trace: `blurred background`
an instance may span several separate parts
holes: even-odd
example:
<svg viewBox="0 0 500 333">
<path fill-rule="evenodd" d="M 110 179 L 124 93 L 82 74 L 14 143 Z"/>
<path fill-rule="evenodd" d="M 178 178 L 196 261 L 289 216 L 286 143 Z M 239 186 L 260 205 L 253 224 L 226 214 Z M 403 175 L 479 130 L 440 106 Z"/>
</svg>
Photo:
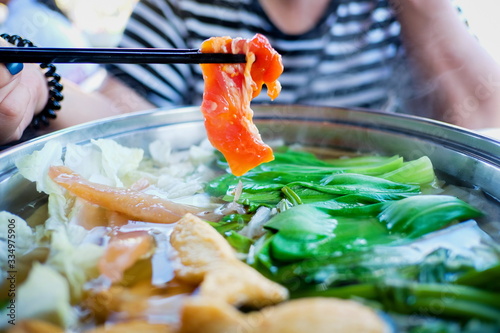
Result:
<svg viewBox="0 0 500 333">
<path fill-rule="evenodd" d="M 54 0 L 60 9 L 73 21 L 76 26 L 88 39 L 93 46 L 98 47 L 109 47 L 116 46 L 119 40 L 131 11 L 138 0 Z M 450 0 L 455 2 L 462 7 L 463 12 L 469 23 L 471 31 L 475 34 L 487 50 L 500 62 L 500 37 L 497 35 L 500 30 L 500 0 Z M 2 21 L 2 15 L 6 15 L 0 11 L 0 21 Z"/>
<path fill-rule="evenodd" d="M 118 43 L 128 18 L 135 4 L 139 0 L 55 0 L 58 6 L 88 38 L 91 44 L 96 47 L 107 47 L 114 46 Z"/>
<path fill-rule="evenodd" d="M 93 45 L 97 47 L 113 46 L 117 44 L 127 19 L 135 4 L 139 0 L 55 0 L 61 9 L 75 22 L 76 26 L 86 34 Z M 479 39 L 486 49 L 500 62 L 500 37 L 498 33 L 500 30 L 500 0 L 455 0 L 457 4 L 461 6 L 465 16 L 468 20 L 472 31 Z"/>
<path fill-rule="evenodd" d="M 496 60 L 500 62 L 500 38 L 499 34 L 500 30 L 500 0 L 455 0 L 455 2 L 461 6 L 465 16 L 468 20 L 471 30 L 478 38 L 483 45 Z"/>
</svg>

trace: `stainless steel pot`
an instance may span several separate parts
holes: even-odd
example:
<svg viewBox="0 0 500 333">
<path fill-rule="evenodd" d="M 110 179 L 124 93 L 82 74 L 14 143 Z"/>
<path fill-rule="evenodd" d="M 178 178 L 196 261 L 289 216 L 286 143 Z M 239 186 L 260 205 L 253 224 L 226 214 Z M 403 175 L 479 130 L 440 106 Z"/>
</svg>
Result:
<svg viewBox="0 0 500 333">
<path fill-rule="evenodd" d="M 281 139 L 287 144 L 297 143 L 319 147 L 330 147 L 389 155 L 398 154 L 406 158 L 413 159 L 426 155 L 431 159 L 440 177 L 449 181 L 473 188 L 484 195 L 481 199 L 490 214 L 482 226 L 495 238 L 500 239 L 500 185 L 500 142 L 461 128 L 422 118 L 360 110 L 301 106 L 254 106 L 256 123 L 265 141 Z M 64 144 L 84 144 L 95 138 L 110 138 L 126 146 L 146 148 L 151 141 L 159 139 L 171 142 L 174 148 L 183 149 L 200 142 L 206 136 L 202 116 L 197 106 L 174 109 L 163 109 L 111 118 L 74 127 L 43 136 L 0 153 L 0 210 L 7 210 L 23 216 L 23 208 L 44 196 L 36 192 L 34 185 L 20 176 L 14 164 L 19 157 L 41 149 L 48 140 L 57 140 Z"/>
</svg>

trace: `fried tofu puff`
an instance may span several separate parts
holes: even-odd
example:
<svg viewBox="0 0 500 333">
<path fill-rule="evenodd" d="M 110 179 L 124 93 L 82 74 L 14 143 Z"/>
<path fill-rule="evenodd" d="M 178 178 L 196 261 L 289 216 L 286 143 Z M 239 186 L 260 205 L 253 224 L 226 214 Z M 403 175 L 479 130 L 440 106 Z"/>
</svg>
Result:
<svg viewBox="0 0 500 333">
<path fill-rule="evenodd" d="M 50 323 L 35 319 L 31 319 L 29 320 L 25 320 L 18 322 L 13 326 L 7 330 L 7 333 L 64 333 L 63 329 L 51 323 Z"/>
<path fill-rule="evenodd" d="M 103 326 L 84 332 L 87 333 L 134 333 L 138 332 L 143 333 L 172 333 L 176 332 L 175 328 L 165 324 L 151 323 L 138 320 L 140 321 L 134 321 L 126 322 Z"/>
<path fill-rule="evenodd" d="M 220 301 L 216 302 L 206 297 L 194 297 L 185 303 L 181 316 L 182 327 L 177 332 L 182 333 L 193 333 L 197 332 L 212 333 L 238 332 L 255 333 L 265 332 L 270 333 L 301 333 L 312 332 L 319 333 L 342 332 L 375 333 L 390 332 L 389 328 L 379 316 L 371 309 L 355 301 L 330 298 L 306 298 L 288 301 L 274 306 L 267 307 L 262 310 L 244 314 L 228 304 Z"/>
<path fill-rule="evenodd" d="M 199 285 L 199 295 L 222 301 L 235 306 L 242 305 L 260 307 L 278 303 L 288 298 L 288 290 L 280 285 L 267 279 L 251 267 L 237 259 L 234 251 L 224 238 L 210 225 L 192 214 L 187 214 L 177 223 L 171 235 L 170 241 L 173 247 L 177 252 L 179 260 L 181 264 L 176 271 L 176 278 L 191 284 Z"/>
<path fill-rule="evenodd" d="M 243 332 L 251 333 L 264 332 L 268 333 L 281 332 L 293 333 L 298 332 L 343 332 L 380 333 L 389 331 L 387 325 L 372 309 L 354 301 L 329 298 L 306 298 L 284 302 L 288 297 L 288 292 L 284 287 L 269 280 L 252 268 L 237 259 L 232 248 L 214 228 L 194 215 L 188 214 L 182 218 L 174 228 L 170 241 L 177 254 L 181 265 L 176 271 L 176 277 L 181 280 L 199 286 L 199 293 L 188 298 L 182 306 L 179 333 L 202 332 L 206 333 Z M 242 305 L 253 306 L 264 309 L 245 314 L 236 309 Z"/>
</svg>

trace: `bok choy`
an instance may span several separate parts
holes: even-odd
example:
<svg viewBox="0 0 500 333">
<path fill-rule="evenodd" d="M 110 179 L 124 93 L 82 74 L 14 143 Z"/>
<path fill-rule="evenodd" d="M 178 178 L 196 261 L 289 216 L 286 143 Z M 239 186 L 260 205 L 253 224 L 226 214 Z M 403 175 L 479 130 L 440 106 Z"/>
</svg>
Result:
<svg viewBox="0 0 500 333">
<path fill-rule="evenodd" d="M 226 173 L 208 183 L 207 192 L 228 202 L 235 200 L 246 207 L 250 214 L 262 205 L 268 207 L 275 212 L 264 225 L 264 234 L 256 239 L 247 239 L 245 248 L 251 244 L 247 253 L 239 245 L 237 250 L 246 254 L 247 262 L 271 279 L 286 286 L 294 298 L 315 296 L 353 298 L 370 304 L 390 314 L 401 330 L 452 332 L 465 332 L 477 322 L 480 328 L 486 330 L 500 328 L 500 250 L 474 222 L 460 223 L 483 216 L 483 212 L 454 196 L 426 193 L 439 193 L 439 185 L 430 159 L 425 156 L 408 162 L 400 157 L 365 156 L 322 160 L 310 153 L 294 151 L 284 148 L 277 152 L 275 160 L 257 167 L 239 178 Z M 474 246 L 460 251 L 448 242 L 463 231 L 467 234 L 481 240 Z M 404 316 L 418 316 L 420 325 L 411 324 Z M 241 194 L 235 197 L 234 190 L 240 180 L 243 185 Z M 221 158 L 218 163 L 220 167 L 227 167 Z M 439 311 L 431 309 L 439 305 Z M 242 229 L 241 224 L 234 232 Z"/>
</svg>

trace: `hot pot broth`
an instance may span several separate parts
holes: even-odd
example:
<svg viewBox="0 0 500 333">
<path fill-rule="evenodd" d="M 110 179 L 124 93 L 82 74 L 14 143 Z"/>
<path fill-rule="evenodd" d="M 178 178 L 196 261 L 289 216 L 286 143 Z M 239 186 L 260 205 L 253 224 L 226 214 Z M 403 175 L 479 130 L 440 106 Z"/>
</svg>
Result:
<svg viewBox="0 0 500 333">
<path fill-rule="evenodd" d="M 360 206 L 369 207 L 385 202 L 420 196 L 419 191 L 431 196 L 452 194 L 466 200 L 480 197 L 478 190 L 449 184 L 439 177 L 416 186 L 415 171 L 399 173 L 398 179 L 411 178 L 410 184 L 393 186 L 377 176 L 387 175 L 399 168 L 394 166 L 398 158 L 338 149 L 331 149 L 296 145 L 290 149 L 278 149 L 276 169 L 265 166 L 253 180 L 247 175 L 242 177 L 243 184 L 255 184 L 273 189 L 261 193 L 239 188 L 238 182 L 226 173 L 224 161 L 205 144 L 186 151 L 172 152 L 158 141 L 149 147 L 151 153 L 127 173 L 117 176 L 123 186 L 139 186 L 143 190 L 179 202 L 215 210 L 223 214 L 220 220 L 209 222 L 236 250 L 240 259 L 254 267 L 267 277 L 287 287 L 292 298 L 309 297 L 324 297 L 355 298 L 389 314 L 391 324 L 401 330 L 443 326 L 457 327 L 472 320 L 480 319 L 484 329 L 496 328 L 492 320 L 500 305 L 481 298 L 482 292 L 494 294 L 499 291 L 474 285 L 473 279 L 454 289 L 462 276 L 500 264 L 498 248 L 472 221 L 452 226 L 457 221 L 474 217 L 486 221 L 493 215 L 482 217 L 453 200 L 446 203 L 464 211 L 442 225 L 413 234 L 406 229 L 394 231 L 385 236 L 383 223 L 374 220 L 387 209 L 382 207 L 360 213 L 355 210 Z M 121 277 L 110 284 L 111 268 L 98 270 L 88 274 L 85 284 L 79 284 L 82 295 L 67 305 L 80 311 L 79 319 L 71 323 L 79 328 L 125 321 L 138 318 L 157 323 L 178 324 L 181 300 L 193 293 L 195 286 L 181 283 L 174 278 L 175 254 L 168 241 L 173 225 L 133 221 L 110 217 L 97 208 L 90 212 L 78 206 L 72 198 L 69 224 L 85 226 L 74 230 L 82 234 L 78 245 L 91 244 L 103 248 L 109 244 L 111 235 L 118 233 L 141 236 L 145 231 L 153 241 L 153 250 L 144 252 L 123 269 Z M 303 170 L 315 165 L 320 172 L 329 164 L 334 165 L 339 176 L 351 175 L 341 185 L 361 185 L 352 189 L 330 190 L 326 193 L 310 187 L 298 190 L 296 179 L 324 184 L 326 176 L 317 177 L 311 168 L 311 180 Z M 43 199 L 29 205 L 20 216 L 26 217 L 28 224 L 40 234 L 46 230 L 47 204 Z M 306 219 L 299 220 L 300 227 L 287 233 L 282 221 L 271 218 L 288 211 L 296 217 L 303 213 Z M 333 216 L 341 228 L 328 228 L 335 237 L 329 239 L 317 223 L 304 227 L 313 217 L 331 224 Z M 83 153 L 78 149 L 71 151 L 69 165 L 78 165 L 78 157 L 99 155 L 95 147 Z M 282 170 L 291 172 L 291 180 L 281 181 L 290 191 L 276 190 L 276 178 L 283 177 Z M 466 301 L 472 310 L 461 311 L 450 305 L 451 298 Z M 49 253 L 35 249 L 29 263 L 48 260 Z M 336 203 L 302 212 L 291 207 L 309 207 L 314 202 Z M 298 231 L 300 235 L 314 235 L 321 238 L 316 247 L 307 237 L 294 239 Z M 429 304 L 440 301 L 444 309 L 434 313 Z M 474 306 L 484 307 L 492 312 L 489 316 L 474 310 Z M 103 163 L 105 152 L 118 146 L 103 147 L 98 160 Z M 364 196 L 355 197 L 366 184 L 372 184 Z M 285 236 L 273 244 L 271 240 L 284 231 Z M 41 248 L 55 246 L 40 239 Z M 444 285 L 451 290 L 449 296 L 440 290 Z M 379 188 L 383 189 L 378 197 L 370 194 Z M 310 242 L 307 249 L 299 249 L 303 242 Z M 125 148 L 122 153 L 128 157 L 134 155 Z M 481 208 L 495 209 L 495 204 L 489 204 Z M 211 196 L 206 194 L 207 183 L 212 192 Z M 20 278 L 27 277 L 27 272 L 20 272 Z M 263 182 L 269 172 L 276 173 Z M 408 301 L 412 297 L 422 303 Z M 113 301 L 104 304 L 102 298 Z M 446 227 L 444 232 L 433 232 Z M 419 209 L 432 206 L 423 204 Z M 140 185 L 145 178 L 148 182 Z"/>
<path fill-rule="evenodd" d="M 286 253 L 280 252 L 280 263 L 265 253 L 265 236 L 256 236 L 256 241 L 249 245 L 245 238 L 237 236 L 247 223 L 249 216 L 235 217 L 224 222 L 211 222 L 240 252 L 237 257 L 257 268 L 268 277 L 286 286 L 292 298 L 318 296 L 347 298 L 352 297 L 382 311 L 390 323 L 401 329 L 438 328 L 444 327 L 455 331 L 470 318 L 478 316 L 483 323 L 468 322 L 468 328 L 480 325 L 481 332 L 497 328 L 482 312 L 495 315 L 499 305 L 488 300 L 497 296 L 496 283 L 474 285 L 475 278 L 470 279 L 467 286 L 474 288 L 492 285 L 485 295 L 458 288 L 451 282 L 464 272 L 487 268 L 498 261 L 498 248 L 472 221 L 449 227 L 446 232 L 409 244 L 400 244 L 392 247 L 382 244 L 372 251 L 348 251 L 332 249 L 329 259 L 323 255 L 304 260 L 286 258 Z M 484 154 L 477 162 L 476 157 L 481 155 L 481 150 L 476 147 L 467 148 L 455 157 L 451 151 L 460 145 L 452 132 L 439 132 L 431 127 L 410 131 L 404 119 L 396 118 L 397 125 L 389 123 L 393 116 L 370 118 L 372 113 L 362 114 L 332 110 L 332 119 L 321 110 L 311 113 L 308 121 L 303 121 L 303 110 L 286 110 L 270 108 L 260 121 L 260 128 L 266 141 L 281 145 L 292 145 L 296 142 L 306 143 L 295 148 L 305 148 L 323 159 L 344 156 L 373 155 L 389 157 L 399 153 L 407 162 L 429 155 L 437 172 L 440 189 L 430 187 L 428 193 L 453 194 L 486 212 L 486 216 L 476 218 L 481 227 L 494 237 L 498 237 L 499 202 L 495 200 L 495 176 L 489 164 L 493 160 Z M 181 302 L 193 291 L 193 286 L 187 286 L 173 279 L 174 271 L 171 260 L 175 255 L 167 240 L 173 226 L 135 222 L 122 226 L 123 221 L 114 220 L 110 230 L 100 225 L 107 219 L 99 214 L 91 220 L 98 225 L 83 233 L 76 233 L 74 240 L 78 245 L 82 240 L 100 247 L 109 243 L 109 230 L 133 232 L 141 239 L 143 230 L 154 229 L 150 233 L 157 244 L 154 254 L 138 260 L 123 274 L 123 283 L 116 283 L 110 288 L 109 280 L 101 277 L 97 270 L 85 284 L 85 289 L 95 291 L 71 306 L 80 311 L 81 328 L 86 329 L 103 322 L 117 323 L 127 319 L 145 318 L 151 322 L 176 323 Z M 157 140 L 163 143 L 163 153 L 150 154 L 158 160 L 165 162 L 165 156 L 173 157 L 171 171 L 164 168 L 163 186 L 175 188 L 176 184 L 172 179 L 181 178 L 190 169 L 180 162 L 180 156 L 189 156 L 189 148 L 203 140 L 203 129 L 199 123 L 197 110 L 176 113 L 175 109 L 169 122 L 175 119 L 175 126 L 164 127 L 158 116 L 141 118 L 141 128 L 137 129 L 138 121 L 133 117 L 119 120 L 114 128 L 110 123 L 70 133 L 60 142 L 84 142 L 90 137 L 109 137 L 124 146 L 142 148 L 148 156 L 150 145 Z M 45 199 L 26 181 L 20 181 L 17 175 L 17 191 L 9 191 L 2 208 L 20 214 L 32 227 L 45 221 Z M 218 208 L 225 202 L 219 200 L 207 200 L 206 195 L 185 196 L 181 202 Z M 210 166 L 192 178 L 204 182 L 214 179 L 224 171 Z M 42 261 L 47 257 L 47 250 L 41 250 L 32 254 L 31 258 Z M 150 161 L 141 163 L 140 169 L 151 171 L 159 167 Z M 452 304 L 466 304 L 466 309 L 481 309 L 475 312 L 463 312 Z M 23 155 L 41 149 L 46 142 L 42 141 Z M 447 293 L 432 288 L 445 282 Z M 173 155 L 168 155 L 166 143 L 172 143 Z M 189 181 L 177 188 L 195 188 Z M 420 280 L 418 288 L 405 282 Z M 352 243 L 362 248 L 365 238 Z M 209 153 L 196 162 L 208 162 Z M 24 204 L 14 198 L 17 194 L 22 195 Z M 486 275 L 494 281 L 494 269 Z M 444 144 L 443 138 L 453 141 L 452 145 Z M 463 303 L 462 295 L 473 295 Z M 419 300 L 408 305 L 405 300 Z M 468 173 L 456 171 L 465 167 Z M 36 235 L 43 241 L 43 232 Z M 434 247 L 445 244 L 440 251 Z M 332 152 L 329 147 L 341 147 Z M 287 194 L 292 198 L 295 190 Z M 241 310 L 254 311 L 254 307 Z M 93 252 L 85 251 L 87 257 Z M 176 140 L 181 135 L 185 140 Z"/>
</svg>

